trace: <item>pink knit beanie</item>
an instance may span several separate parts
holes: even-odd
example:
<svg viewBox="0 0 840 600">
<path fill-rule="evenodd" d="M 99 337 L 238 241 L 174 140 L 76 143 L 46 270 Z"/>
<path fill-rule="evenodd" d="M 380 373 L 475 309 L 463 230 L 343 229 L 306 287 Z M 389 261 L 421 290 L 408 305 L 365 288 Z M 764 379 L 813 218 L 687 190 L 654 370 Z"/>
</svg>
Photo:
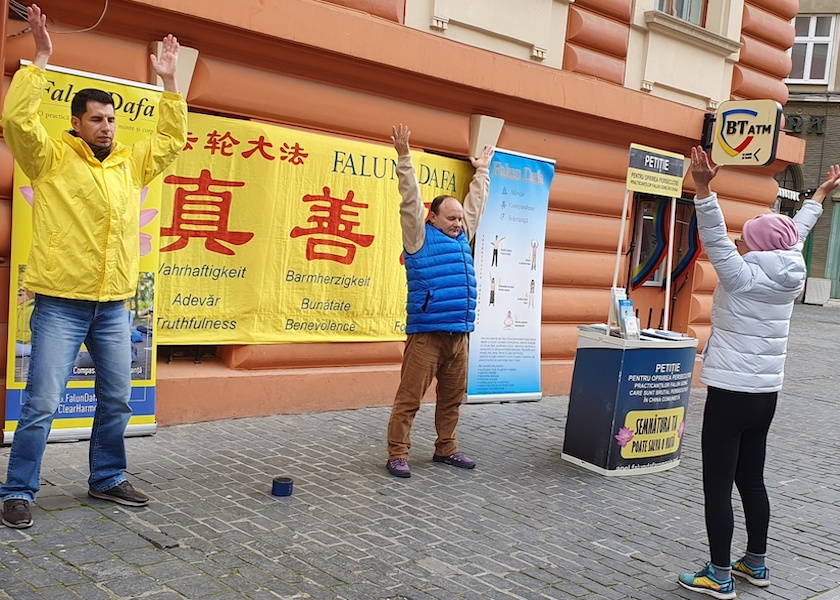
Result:
<svg viewBox="0 0 840 600">
<path fill-rule="evenodd" d="M 773 213 L 758 215 L 744 224 L 742 232 L 743 239 L 749 249 L 753 251 L 789 250 L 795 247 L 799 238 L 798 230 L 793 220 L 789 216 Z"/>
</svg>

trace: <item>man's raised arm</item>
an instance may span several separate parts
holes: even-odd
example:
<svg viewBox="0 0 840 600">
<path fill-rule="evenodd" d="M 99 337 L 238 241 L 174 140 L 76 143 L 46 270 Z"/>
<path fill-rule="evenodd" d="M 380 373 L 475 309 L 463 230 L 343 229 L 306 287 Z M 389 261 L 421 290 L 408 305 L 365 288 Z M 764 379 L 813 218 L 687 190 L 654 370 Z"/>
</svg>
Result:
<svg viewBox="0 0 840 600">
<path fill-rule="evenodd" d="M 164 89 L 159 106 L 157 132 L 147 140 L 132 145 L 132 151 L 141 170 L 138 174 L 144 185 L 148 183 L 174 161 L 187 143 L 188 115 L 187 104 L 179 92 L 175 76 L 180 46 L 176 37 L 170 34 L 163 38 L 160 56 L 150 55 L 153 70 L 162 80 Z"/>
<path fill-rule="evenodd" d="M 153 54 L 149 55 L 154 72 L 162 79 L 164 90 L 170 92 L 179 93 L 176 76 L 180 46 L 176 37 L 169 33 L 162 41 L 162 50 L 159 58 Z"/>
<path fill-rule="evenodd" d="M 46 28 L 46 17 L 35 3 L 27 8 L 27 19 L 29 27 L 32 32 L 36 47 L 36 52 L 33 64 L 42 69 L 45 68 L 52 53 L 52 46 L 51 39 Z"/>
<path fill-rule="evenodd" d="M 35 41 L 36 51 L 32 64 L 18 70 L 13 79 L 4 101 L 2 124 L 5 140 L 21 168 L 30 179 L 35 179 L 50 168 L 55 155 L 55 148 L 38 115 L 42 96 L 47 84 L 45 72 L 45 68 L 52 53 L 52 43 L 46 28 L 46 17 L 37 5 L 33 4 L 27 8 L 27 20 Z"/>
<path fill-rule="evenodd" d="M 840 187 L 840 164 L 829 165 L 825 180 L 818 188 L 811 198 L 803 203 L 802 207 L 793 218 L 799 233 L 799 245 L 803 246 L 806 238 L 823 212 L 822 204 L 824 200 Z"/>
<path fill-rule="evenodd" d="M 398 155 L 397 171 L 399 184 L 399 189 L 402 200 L 400 206 L 400 220 L 404 251 L 412 255 L 421 249 L 425 240 L 425 223 L 426 211 L 422 198 L 411 158 L 409 145 L 410 131 L 407 126 L 400 124 L 393 127 L 391 137 Z"/>
<path fill-rule="evenodd" d="M 471 158 L 471 162 L 476 169 L 463 204 L 464 214 L 463 226 L 464 232 L 468 240 L 472 240 L 478 227 L 485 208 L 489 192 L 489 165 L 494 154 L 494 149 L 490 146 L 485 146 L 480 156 L 476 158 Z"/>
</svg>

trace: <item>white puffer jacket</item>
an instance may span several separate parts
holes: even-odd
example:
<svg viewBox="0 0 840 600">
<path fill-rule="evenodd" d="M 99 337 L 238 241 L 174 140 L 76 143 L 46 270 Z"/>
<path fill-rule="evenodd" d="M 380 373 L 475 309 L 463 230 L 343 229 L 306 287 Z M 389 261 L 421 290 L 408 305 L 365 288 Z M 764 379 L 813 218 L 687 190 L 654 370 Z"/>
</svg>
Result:
<svg viewBox="0 0 840 600">
<path fill-rule="evenodd" d="M 756 251 L 740 256 L 734 243 L 729 239 L 723 215 L 714 193 L 707 198 L 695 201 L 699 235 L 705 251 L 718 275 L 719 283 L 714 293 L 710 336 L 703 353 L 704 362 L 700 379 L 704 384 L 732 391 L 758 393 L 778 391 L 782 388 L 789 324 L 794 301 L 803 288 L 806 276 L 805 264 L 801 252 L 804 241 L 822 213 L 822 204 L 807 200 L 794 218 L 799 234 L 798 246 L 792 250 Z"/>
</svg>

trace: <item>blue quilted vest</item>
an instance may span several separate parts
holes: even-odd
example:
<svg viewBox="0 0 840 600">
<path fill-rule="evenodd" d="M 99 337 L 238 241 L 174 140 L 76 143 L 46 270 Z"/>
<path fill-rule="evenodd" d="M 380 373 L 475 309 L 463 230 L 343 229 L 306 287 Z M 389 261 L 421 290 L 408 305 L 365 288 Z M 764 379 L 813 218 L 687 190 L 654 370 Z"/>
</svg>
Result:
<svg viewBox="0 0 840 600">
<path fill-rule="evenodd" d="M 477 296 L 475 271 L 471 251 L 465 234 L 461 232 L 457 238 L 451 238 L 427 222 L 425 226 L 425 240 L 421 249 L 413 254 L 405 254 L 405 265 L 407 273 L 408 292 L 406 309 L 407 319 L 406 334 L 437 331 L 461 333 L 473 331 Z"/>
</svg>

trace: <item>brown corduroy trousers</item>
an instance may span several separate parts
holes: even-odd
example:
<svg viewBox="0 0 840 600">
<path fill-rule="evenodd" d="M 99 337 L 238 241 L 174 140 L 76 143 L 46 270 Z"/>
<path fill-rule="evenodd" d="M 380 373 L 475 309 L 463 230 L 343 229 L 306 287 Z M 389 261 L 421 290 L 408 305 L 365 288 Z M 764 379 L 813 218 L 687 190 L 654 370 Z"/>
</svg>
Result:
<svg viewBox="0 0 840 600">
<path fill-rule="evenodd" d="M 455 431 L 459 420 L 460 406 L 465 398 L 468 348 L 468 338 L 467 333 L 425 332 L 408 335 L 402 364 L 400 385 L 396 394 L 388 427 L 388 459 L 408 458 L 410 446 L 410 431 L 422 398 L 431 384 L 433 378 L 437 377 L 435 420 L 436 433 L 435 454 L 448 456 L 458 451 Z"/>
</svg>

